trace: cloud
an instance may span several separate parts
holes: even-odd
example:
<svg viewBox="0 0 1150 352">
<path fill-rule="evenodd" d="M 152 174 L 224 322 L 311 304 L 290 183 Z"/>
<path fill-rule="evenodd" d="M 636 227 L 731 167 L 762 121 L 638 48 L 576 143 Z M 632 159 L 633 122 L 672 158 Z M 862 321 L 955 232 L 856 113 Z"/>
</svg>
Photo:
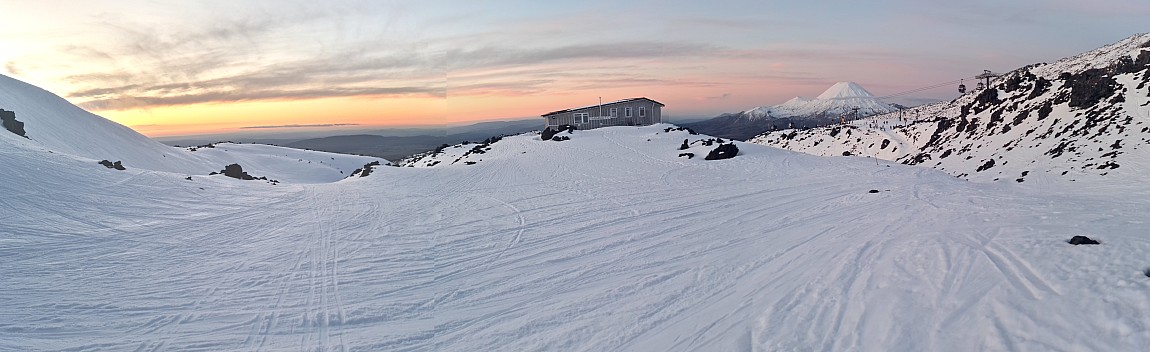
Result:
<svg viewBox="0 0 1150 352">
<path fill-rule="evenodd" d="M 300 124 L 278 125 L 254 126 L 248 126 L 240 127 L 240 129 L 266 129 L 289 128 L 304 128 L 327 127 L 354 126 L 360 125 L 359 124 L 349 123 L 334 123 L 332 124 Z"/>
<path fill-rule="evenodd" d="M 515 81 L 507 81 L 507 77 L 483 76 L 482 72 L 506 68 L 537 67 L 551 63 L 592 62 L 591 69 L 613 71 L 617 73 L 596 75 L 583 74 L 567 76 L 563 82 L 582 82 L 581 87 L 609 84 L 630 86 L 660 82 L 656 79 L 619 73 L 625 65 L 604 66 L 602 62 L 710 55 L 720 50 L 710 45 L 652 42 L 636 42 L 570 45 L 535 49 L 493 47 L 437 52 L 426 49 L 381 47 L 368 45 L 334 49 L 322 56 L 305 57 L 253 65 L 231 53 L 217 54 L 218 50 L 186 54 L 161 52 L 175 48 L 152 40 L 141 40 L 129 47 L 142 49 L 135 53 L 106 54 L 89 48 L 73 47 L 69 52 L 91 54 L 98 58 L 127 57 L 116 61 L 143 61 L 153 63 L 146 70 L 134 67 L 68 76 L 67 80 L 88 87 L 70 92 L 69 97 L 86 100 L 79 105 L 94 110 L 127 109 L 140 107 L 261 100 L 281 100 L 373 96 L 379 97 L 421 95 L 435 97 L 446 95 L 449 74 L 459 72 L 451 89 L 454 94 L 499 95 L 527 95 L 540 93 L 557 82 L 555 70 L 516 77 Z M 222 34 L 186 37 L 235 39 L 244 36 L 221 29 Z M 567 71 L 586 70 L 576 65 L 562 68 Z M 165 55 L 158 60 L 152 55 Z"/>
<path fill-rule="evenodd" d="M 172 95 L 130 96 L 122 95 L 109 98 L 91 100 L 78 104 L 85 109 L 100 110 L 120 110 L 145 107 L 167 106 L 209 103 L 217 103 L 268 100 L 289 100 L 343 97 L 377 97 L 421 95 L 419 96 L 437 95 L 442 96 L 444 90 L 440 87 L 382 87 L 378 88 L 339 88 L 300 90 L 281 90 L 269 89 L 257 91 L 209 91 L 201 93 L 178 94 Z"/>
<path fill-rule="evenodd" d="M 721 93 L 723 94 L 717 96 L 713 96 L 703 97 L 704 100 L 724 100 L 729 98 L 733 95 L 730 93 Z"/>
<path fill-rule="evenodd" d="M 487 47 L 470 50 L 454 50 L 447 52 L 450 68 L 457 69 L 480 67 L 497 67 L 513 65 L 538 64 L 556 61 L 585 60 L 638 59 L 646 59 L 693 56 L 714 56 L 723 49 L 707 44 L 679 43 L 652 41 L 633 41 L 629 42 L 578 44 L 545 48 L 519 49 L 503 47 Z"/>
<path fill-rule="evenodd" d="M 461 38 L 456 32 L 429 34 L 401 26 L 401 10 L 382 20 L 378 14 L 364 14 L 353 7 L 319 11 L 302 2 L 301 8 L 234 15 L 226 9 L 194 21 L 145 23 L 109 15 L 98 18 L 101 24 L 116 35 L 101 36 L 109 41 L 61 47 L 61 63 L 82 62 L 87 65 L 61 76 L 74 89 L 65 95 L 91 110 L 113 110 L 193 104 L 355 97 L 379 98 L 420 96 L 429 98 L 466 95 L 526 96 L 548 94 L 556 91 L 638 87 L 671 87 L 708 88 L 756 79 L 799 81 L 826 81 L 812 75 L 800 74 L 808 62 L 863 62 L 896 61 L 901 57 L 881 50 L 835 46 L 792 48 L 729 48 L 711 42 L 675 41 L 620 35 L 618 39 L 592 40 L 563 31 L 563 40 L 544 40 L 537 31 L 521 35 L 507 29 L 523 29 L 521 21 L 469 30 L 463 33 L 494 33 L 499 35 Z M 702 27 L 741 30 L 756 28 L 756 21 L 698 18 Z M 738 68 L 738 63 L 774 64 L 768 75 Z M 564 24 L 547 30 L 571 28 Z"/>
<path fill-rule="evenodd" d="M 14 75 L 22 75 L 23 71 L 17 66 L 15 62 L 11 61 L 8 61 L 5 65 L 5 69 L 9 74 Z"/>
</svg>

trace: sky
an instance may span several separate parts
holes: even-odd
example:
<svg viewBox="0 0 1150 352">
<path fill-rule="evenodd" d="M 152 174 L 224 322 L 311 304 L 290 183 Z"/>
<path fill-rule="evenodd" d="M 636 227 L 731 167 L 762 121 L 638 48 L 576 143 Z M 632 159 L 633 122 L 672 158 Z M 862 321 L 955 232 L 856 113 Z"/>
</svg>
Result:
<svg viewBox="0 0 1150 352">
<path fill-rule="evenodd" d="M 0 0 L 0 73 L 45 88 L 86 109 L 154 137 L 260 129 L 350 126 L 437 126 L 498 119 L 533 118 L 550 111 L 633 97 L 648 97 L 666 104 L 664 119 L 699 118 L 781 103 L 795 96 L 814 97 L 837 81 L 854 81 L 883 97 L 976 75 L 986 69 L 1002 73 L 1033 63 L 1053 61 L 1149 31 L 1150 0 L 1077 0 L 677 1 L 513 1 L 509 0 L 319 1 Z M 889 99 L 906 105 L 953 98 L 958 84 Z"/>
</svg>

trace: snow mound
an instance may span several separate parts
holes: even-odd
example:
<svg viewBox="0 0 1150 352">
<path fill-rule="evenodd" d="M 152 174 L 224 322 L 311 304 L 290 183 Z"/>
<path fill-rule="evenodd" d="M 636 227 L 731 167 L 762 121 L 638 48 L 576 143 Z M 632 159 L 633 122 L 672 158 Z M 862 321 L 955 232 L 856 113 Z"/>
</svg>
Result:
<svg viewBox="0 0 1150 352">
<path fill-rule="evenodd" d="M 207 175 L 237 162 L 250 172 L 285 182 L 332 182 L 340 180 L 356 168 L 366 163 L 383 159 L 260 145 L 219 144 L 214 148 L 176 148 L 161 144 L 129 128 L 88 112 L 45 90 L 0 74 L 0 108 L 14 113 L 19 121 L 23 122 L 27 139 L 5 131 L 0 132 L 0 146 L 44 156 L 67 155 L 81 162 L 97 166 L 96 161 L 102 160 L 119 161 L 128 169 L 179 174 L 181 178 L 191 175 Z"/>
</svg>

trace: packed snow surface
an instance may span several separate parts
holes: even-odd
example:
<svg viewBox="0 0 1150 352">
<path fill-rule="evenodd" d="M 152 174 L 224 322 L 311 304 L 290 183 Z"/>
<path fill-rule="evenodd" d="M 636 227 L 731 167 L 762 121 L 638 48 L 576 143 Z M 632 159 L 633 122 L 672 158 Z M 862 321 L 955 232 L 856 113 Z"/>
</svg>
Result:
<svg viewBox="0 0 1150 352">
<path fill-rule="evenodd" d="M 980 184 L 961 180 L 931 169 L 858 158 L 826 158 L 739 142 L 739 156 L 715 162 L 677 156 L 685 138 L 695 154 L 706 153 L 699 136 L 657 125 L 575 131 L 566 142 L 542 141 L 537 134 L 512 135 L 486 147 L 473 164 L 445 163 L 426 168 L 379 167 L 371 176 L 326 183 L 264 183 L 217 177 L 183 179 L 184 174 L 149 170 L 114 171 L 92 164 L 88 159 L 46 151 L 13 138 L 0 138 L 0 233 L 0 350 L 78 350 L 295 351 L 299 350 L 492 351 L 556 350 L 745 351 L 813 350 L 908 351 L 1135 351 L 1150 344 L 1150 280 L 1142 272 L 1150 266 L 1146 187 L 1083 182 L 1075 192 L 1051 192 L 1026 184 Z M 1076 234 L 1100 240 L 1102 245 L 1072 246 L 1065 241 Z"/>
</svg>

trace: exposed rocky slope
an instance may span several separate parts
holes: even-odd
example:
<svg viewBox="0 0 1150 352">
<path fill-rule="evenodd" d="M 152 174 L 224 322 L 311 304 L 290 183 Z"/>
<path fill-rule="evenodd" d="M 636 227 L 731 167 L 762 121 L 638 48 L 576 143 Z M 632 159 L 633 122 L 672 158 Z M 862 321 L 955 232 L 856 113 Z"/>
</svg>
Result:
<svg viewBox="0 0 1150 352">
<path fill-rule="evenodd" d="M 953 101 L 925 106 L 899 114 L 888 114 L 843 126 L 769 132 L 754 138 L 753 142 L 821 155 L 863 155 L 898 161 L 905 164 L 933 166 L 958 177 L 981 180 L 1007 180 L 1021 182 L 1036 175 L 1051 175 L 1068 180 L 1124 174 L 1124 165 L 1148 162 L 1150 144 L 1150 34 L 1141 34 L 1102 48 L 1057 62 L 1031 65 L 1010 72 L 993 81 L 987 89 L 966 94 Z"/>
</svg>

